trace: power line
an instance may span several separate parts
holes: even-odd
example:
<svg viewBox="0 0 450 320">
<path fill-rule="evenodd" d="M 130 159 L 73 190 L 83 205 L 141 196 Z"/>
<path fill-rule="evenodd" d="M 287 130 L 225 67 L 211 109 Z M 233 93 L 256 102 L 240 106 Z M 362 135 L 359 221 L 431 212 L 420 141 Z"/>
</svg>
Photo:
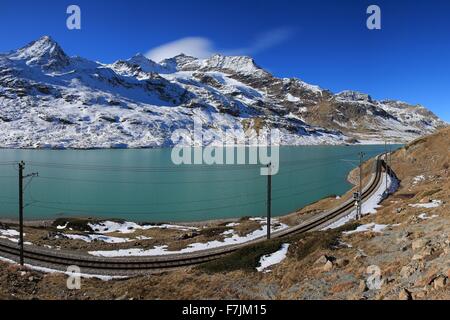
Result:
<svg viewBox="0 0 450 320">
<path fill-rule="evenodd" d="M 272 198 L 275 200 L 277 200 L 293 196 L 298 195 L 299 195 L 313 191 L 321 190 L 334 185 L 340 184 L 343 182 L 341 181 L 333 180 L 336 182 L 331 183 L 315 188 L 310 188 L 301 192 L 299 192 L 288 194 L 281 196 Z"/>
<path fill-rule="evenodd" d="M 194 184 L 213 183 L 234 182 L 251 181 L 261 179 L 261 176 L 249 178 L 232 179 L 216 180 L 200 180 L 178 181 L 157 181 L 147 182 L 116 180 L 107 180 L 85 179 L 55 177 L 41 176 L 38 178 L 46 180 L 65 181 L 79 182 L 94 183 L 102 183 L 123 184 L 146 185 L 165 185 Z"/>
<path fill-rule="evenodd" d="M 124 184 L 147 185 L 162 185 L 185 184 L 199 184 L 203 183 L 226 182 L 237 182 L 259 180 L 263 178 L 263 176 L 256 176 L 258 177 L 233 179 L 211 180 L 212 179 L 204 180 L 199 180 L 177 181 L 159 181 L 145 182 L 117 180 L 108 180 L 86 179 L 69 178 L 46 176 L 40 176 L 39 179 L 62 181 L 84 182 L 93 183 L 111 183 Z M 317 164 L 288 171 L 283 171 L 275 176 L 279 176 L 289 174 L 296 172 L 308 170 L 314 168 L 325 166 L 336 161 L 332 160 L 327 162 Z"/>
<path fill-rule="evenodd" d="M 100 203 L 90 204 L 79 202 L 72 202 L 50 201 L 45 201 L 39 200 L 33 197 L 30 192 L 30 198 L 37 203 L 51 204 L 66 205 L 94 206 L 95 207 L 120 207 L 124 206 L 129 207 L 157 206 L 176 204 L 186 204 L 201 203 L 218 201 L 227 200 L 245 197 L 252 196 L 260 196 L 264 195 L 260 192 L 255 193 L 234 195 L 226 197 L 221 198 L 217 198 L 194 200 L 188 200 L 184 201 L 182 200 L 178 201 L 162 202 L 154 202 L 138 203 L 134 202 L 130 203 L 110 203 L 112 202 L 104 203 Z"/>
<path fill-rule="evenodd" d="M 13 165 L 18 163 L 14 161 L 9 161 L 7 162 L 0 162 L 0 165 L 6 165 L 4 166 L 9 165 Z"/>
<path fill-rule="evenodd" d="M 125 215 L 129 214 L 134 215 L 168 215 L 188 213 L 196 213 L 200 214 L 206 211 L 210 211 L 226 209 L 240 207 L 244 207 L 256 204 L 262 204 L 261 200 L 256 201 L 239 204 L 236 204 L 224 206 L 206 208 L 185 210 L 177 210 L 169 212 L 155 211 L 157 212 L 145 211 L 113 212 L 109 211 L 103 212 L 97 212 L 93 210 L 81 209 L 67 209 L 53 206 L 31 205 L 31 207 L 41 208 L 65 211 L 68 211 L 76 213 L 82 213 L 104 215 L 104 214 L 113 215 Z"/>
<path fill-rule="evenodd" d="M 195 164 L 169 167 L 167 166 L 119 166 L 109 165 L 87 164 L 61 163 L 39 162 L 33 161 L 29 161 L 28 164 L 32 166 L 49 168 L 68 169 L 72 169 L 92 171 L 120 171 L 143 172 L 178 172 L 182 170 L 197 171 L 210 171 L 219 169 L 222 170 L 228 170 L 232 171 L 237 170 L 245 170 L 263 167 L 263 164 L 234 164 L 230 165 L 226 164 L 216 164 L 212 165 L 204 164 Z M 329 155 L 325 157 L 318 157 L 280 162 L 280 166 L 296 165 L 303 162 L 317 161 L 318 160 L 329 159 Z M 339 157 L 345 157 L 354 155 L 354 152 L 346 154 L 340 154 Z M 376 154 L 377 150 L 370 153 Z"/>
<path fill-rule="evenodd" d="M 33 199 L 39 205 L 30 205 L 34 207 L 57 210 L 74 212 L 92 214 L 109 214 L 113 215 L 120 214 L 146 214 L 151 215 L 160 214 L 164 215 L 188 213 L 202 213 L 203 211 L 207 211 L 231 208 L 247 206 L 257 204 L 261 204 L 262 200 L 255 201 L 223 206 L 204 208 L 195 209 L 187 210 L 176 210 L 168 212 L 162 212 L 158 211 L 154 212 L 148 211 L 144 211 L 116 212 L 105 211 L 103 212 L 99 212 L 95 210 L 91 210 L 84 208 L 71 208 L 69 209 L 57 206 L 49 206 L 44 204 L 52 204 L 69 205 L 72 203 L 58 202 L 50 202 Z M 278 200 L 281 199 L 306 192 L 309 192 L 323 189 L 328 187 L 342 182 L 342 179 L 337 179 L 332 183 L 331 183 L 315 188 L 300 192 L 292 193 L 285 195 L 271 198 L 274 200 Z M 226 198 L 220 199 L 208 199 L 208 202 L 211 201 L 234 199 L 241 197 L 242 196 L 231 196 Z M 180 201 L 180 203 L 186 203 L 188 204 L 196 201 L 185 201 L 187 202 Z M 263 195 L 262 192 L 254 195 Z M 84 206 L 81 202 L 76 205 L 80 205 Z M 201 199 L 197 202 L 203 202 Z M 121 205 L 113 205 L 116 207 Z M 143 207 L 147 204 L 142 204 Z M 91 204 L 84 204 L 88 206 Z M 127 206 L 125 203 L 123 206 Z"/>
<path fill-rule="evenodd" d="M 234 171 L 241 170 L 246 170 L 260 168 L 261 164 L 243 164 L 241 165 L 237 164 L 229 165 L 225 164 L 221 165 L 216 165 L 196 164 L 170 167 L 166 166 L 162 167 L 154 167 L 150 166 L 140 167 L 124 166 L 102 165 L 85 165 L 75 164 L 53 163 L 44 163 L 31 161 L 27 162 L 32 166 L 39 167 L 77 170 L 96 171 L 114 171 L 143 172 L 178 172 L 183 170 L 196 171 L 212 171 L 217 169 Z"/>
<path fill-rule="evenodd" d="M 86 165 L 49 163 L 29 162 L 35 166 L 39 166 L 49 168 L 74 169 L 101 171 L 108 171 L 127 170 L 138 173 L 153 172 L 173 172 L 174 168 L 166 167 L 127 167 L 96 165 Z M 168 184 L 195 183 L 232 182 L 257 180 L 262 178 L 262 175 L 255 178 L 246 178 L 219 180 L 175 181 L 142 182 L 119 180 L 106 180 L 82 179 L 55 177 L 44 177 L 41 179 L 65 181 L 92 182 L 108 184 L 107 183 L 145 184 L 154 185 Z M 149 211 L 145 211 L 129 212 L 128 214 L 141 214 L 145 215 L 160 214 L 165 215 L 165 214 L 201 213 L 206 211 L 249 206 L 255 204 L 262 204 L 261 200 L 230 205 L 187 210 L 175 210 L 171 212 Z M 303 184 L 296 183 L 295 187 L 290 186 L 274 189 L 270 185 L 270 192 L 277 192 L 288 189 L 295 189 L 307 185 L 309 189 L 300 193 L 292 193 L 279 196 L 274 198 L 270 194 L 270 199 L 277 200 L 296 195 L 322 189 L 338 183 L 342 183 L 342 176 L 335 180 L 330 180 L 328 176 L 326 180 L 334 182 L 311 189 L 311 185 L 315 182 L 322 182 L 324 178 L 307 182 Z M 141 204 L 134 203 L 134 207 L 145 206 L 198 203 L 228 200 L 233 199 L 235 200 L 254 195 L 258 197 L 263 195 L 263 193 L 254 193 L 250 194 L 244 194 L 234 195 L 227 197 L 212 199 L 207 199 L 161 203 Z M 55 202 L 57 201 L 49 202 L 37 200 L 31 196 L 32 200 L 27 206 L 57 210 L 76 212 L 81 213 L 96 214 L 95 210 L 81 209 L 72 208 L 66 209 L 56 206 L 51 206 L 52 204 L 61 205 L 71 205 L 74 203 Z M 189 167 L 189 169 L 198 169 L 201 172 L 214 172 L 210 169 L 219 169 L 244 170 L 257 168 L 260 169 L 260 165 L 244 166 L 235 166 L 206 166 Z M 282 172 L 280 174 L 287 174 L 298 171 L 308 170 L 312 168 L 327 166 L 328 164 L 337 161 L 334 159 L 331 160 L 320 162 L 313 165 Z M 128 213 L 125 212 L 113 212 L 105 211 L 97 214 L 124 215 Z M 307 159 L 303 160 L 295 160 L 289 161 L 290 165 L 298 164 L 307 161 L 312 161 L 312 159 Z M 105 207 L 105 205 L 93 205 L 79 203 L 76 205 L 85 206 L 100 206 Z M 115 204 L 107 203 L 111 206 L 132 206 L 128 204 Z M 320 158 L 324 160 L 330 159 L 329 157 Z M 24 187 L 26 189 L 31 181 Z"/>
<path fill-rule="evenodd" d="M 249 197 L 255 196 L 262 195 L 262 192 L 257 192 L 253 193 L 242 193 L 238 195 L 232 195 L 227 197 L 206 199 L 194 200 L 177 201 L 163 202 L 152 202 L 138 203 L 134 202 L 128 203 L 101 203 L 95 202 L 97 203 L 92 205 L 97 207 L 112 206 L 156 206 L 160 205 L 183 204 L 200 203 L 234 199 L 237 198 L 246 196 Z M 286 190 L 296 189 L 300 187 L 310 186 L 317 182 L 321 182 L 325 180 L 331 181 L 330 180 L 330 177 L 325 178 L 321 177 L 320 178 L 308 181 L 301 184 L 295 184 L 295 186 L 289 186 L 278 188 L 274 188 L 272 191 L 275 193 Z M 86 206 L 91 204 L 85 204 L 87 203 L 75 202 L 47 201 L 37 200 L 30 191 L 29 195 L 32 199 L 40 203 L 47 203 L 65 205 L 79 205 Z M 331 180 L 332 181 L 337 181 L 341 184 L 345 180 L 340 176 L 333 176 L 337 179 Z M 225 188 L 221 190 L 230 190 Z M 262 177 L 258 177 L 259 180 Z M 261 187 L 263 186 L 261 183 Z"/>
<path fill-rule="evenodd" d="M 288 165 L 292 164 L 294 165 L 299 163 L 300 162 L 307 162 L 321 160 L 330 159 L 330 158 L 329 154 L 328 156 L 320 157 L 307 157 L 309 158 L 295 160 L 285 161 L 280 162 L 280 165 Z M 342 157 L 340 158 L 350 157 L 355 155 L 355 151 L 353 151 L 353 152 L 341 154 L 338 154 L 334 157 Z M 368 155 L 374 154 L 378 154 L 380 152 L 378 151 L 367 151 Z"/>
</svg>

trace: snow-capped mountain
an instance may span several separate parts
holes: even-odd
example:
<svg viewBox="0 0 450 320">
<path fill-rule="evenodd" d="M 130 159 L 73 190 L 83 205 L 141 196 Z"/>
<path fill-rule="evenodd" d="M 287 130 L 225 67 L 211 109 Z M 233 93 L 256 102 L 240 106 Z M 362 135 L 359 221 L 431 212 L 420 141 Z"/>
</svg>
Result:
<svg viewBox="0 0 450 320">
<path fill-rule="evenodd" d="M 193 130 L 193 117 L 200 118 L 210 134 L 204 137 L 205 144 L 229 129 L 242 130 L 252 128 L 258 131 L 278 128 L 281 132 L 282 143 L 288 145 L 315 144 L 336 144 L 374 141 L 381 141 L 383 136 L 394 141 L 404 142 L 433 131 L 444 123 L 424 107 L 410 105 L 396 101 L 375 101 L 368 95 L 350 91 L 335 94 L 297 79 L 284 79 L 276 78 L 256 64 L 251 57 L 214 55 L 207 60 L 181 55 L 156 63 L 139 54 L 127 60 L 121 60 L 111 64 L 104 64 L 77 57 L 69 57 L 55 41 L 46 36 L 20 49 L 0 55 L 0 147 L 21 148 L 92 148 L 169 146 L 173 144 L 171 136 L 175 129 Z"/>
</svg>

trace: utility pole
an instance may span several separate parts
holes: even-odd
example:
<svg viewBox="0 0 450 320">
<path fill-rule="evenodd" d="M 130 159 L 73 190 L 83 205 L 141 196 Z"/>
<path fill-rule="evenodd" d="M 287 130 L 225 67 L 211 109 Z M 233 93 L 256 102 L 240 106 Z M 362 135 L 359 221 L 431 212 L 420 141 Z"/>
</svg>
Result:
<svg viewBox="0 0 450 320">
<path fill-rule="evenodd" d="M 272 176 L 271 163 L 266 167 L 268 168 L 267 185 L 267 239 L 269 240 L 271 237 L 271 221 L 272 193 Z"/>
<path fill-rule="evenodd" d="M 392 171 L 391 167 L 392 165 L 392 147 L 393 146 L 389 145 L 389 172 L 391 175 Z"/>
<path fill-rule="evenodd" d="M 20 252 L 20 265 L 23 266 L 24 264 L 24 252 L 23 229 L 23 197 L 23 172 L 25 164 L 22 160 L 19 164 L 19 230 L 20 236 L 19 240 Z"/>
<path fill-rule="evenodd" d="M 362 172 L 362 165 L 365 154 L 364 152 L 360 152 L 359 155 L 360 159 L 359 170 L 359 188 L 358 197 L 357 216 L 357 220 L 361 219 L 362 215 Z"/>
<path fill-rule="evenodd" d="M 24 176 L 23 172 L 25 167 L 25 163 L 22 161 L 18 163 L 19 169 L 19 229 L 20 237 L 19 235 L 20 257 L 20 265 L 23 266 L 24 264 L 24 246 L 23 223 L 23 213 L 24 209 L 23 198 L 23 182 L 26 178 L 38 176 L 38 173 L 34 173 L 27 175 Z"/>
<path fill-rule="evenodd" d="M 392 149 L 391 145 L 388 145 L 387 163 L 387 173 L 389 177 L 391 174 L 392 157 Z"/>
<path fill-rule="evenodd" d="M 387 142 L 385 139 L 385 158 L 384 156 L 385 160 L 385 183 L 386 181 L 385 185 L 386 185 L 385 187 L 386 193 L 388 189 L 388 158 L 387 146 Z"/>
</svg>

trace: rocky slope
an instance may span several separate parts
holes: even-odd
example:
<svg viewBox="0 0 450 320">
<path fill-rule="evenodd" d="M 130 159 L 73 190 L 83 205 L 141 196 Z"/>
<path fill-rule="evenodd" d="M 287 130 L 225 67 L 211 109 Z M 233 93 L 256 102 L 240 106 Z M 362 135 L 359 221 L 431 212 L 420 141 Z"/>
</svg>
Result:
<svg viewBox="0 0 450 320">
<path fill-rule="evenodd" d="M 170 135 L 177 129 L 186 129 L 192 132 L 193 116 L 198 117 L 209 132 L 204 138 L 206 144 L 229 129 L 242 131 L 253 128 L 259 133 L 275 128 L 281 129 L 282 143 L 288 145 L 315 144 L 339 144 L 358 140 L 362 142 L 381 141 L 383 136 L 393 141 L 404 142 L 433 131 L 445 124 L 424 107 L 410 105 L 396 101 L 376 101 L 367 95 L 350 91 L 335 94 L 297 79 L 278 79 L 261 68 L 249 57 L 234 57 L 215 55 L 208 59 L 202 60 L 182 55 L 156 63 L 139 54 L 127 60 L 118 61 L 109 65 L 91 61 L 78 57 L 69 57 L 55 41 L 46 36 L 18 50 L 0 54 L 0 125 L 3 133 L 0 139 L 0 147 L 19 148 L 76 148 L 149 147 L 174 145 Z"/>
</svg>

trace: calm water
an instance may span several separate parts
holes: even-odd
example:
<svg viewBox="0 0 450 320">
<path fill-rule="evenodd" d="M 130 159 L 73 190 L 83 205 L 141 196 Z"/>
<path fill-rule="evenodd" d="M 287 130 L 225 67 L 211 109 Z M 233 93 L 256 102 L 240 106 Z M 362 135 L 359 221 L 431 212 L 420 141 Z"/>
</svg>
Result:
<svg viewBox="0 0 450 320">
<path fill-rule="evenodd" d="M 17 217 L 18 170 L 16 165 L 2 163 L 22 160 L 26 162 L 25 174 L 38 172 L 39 176 L 25 182 L 25 215 L 28 220 L 66 216 L 90 216 L 127 219 L 141 221 L 190 221 L 247 216 L 265 216 L 266 184 L 267 178 L 260 175 L 259 167 L 225 166 L 210 168 L 203 166 L 176 166 L 171 163 L 171 149 L 146 149 L 142 150 L 66 150 L 62 151 L 44 150 L 0 150 L 0 216 L 8 218 Z M 346 181 L 347 173 L 357 165 L 358 151 L 365 151 L 368 158 L 384 151 L 384 146 L 309 146 L 305 147 L 282 147 L 280 151 L 280 173 L 273 177 L 273 215 L 283 215 L 326 196 L 343 194 L 351 187 Z"/>
</svg>

